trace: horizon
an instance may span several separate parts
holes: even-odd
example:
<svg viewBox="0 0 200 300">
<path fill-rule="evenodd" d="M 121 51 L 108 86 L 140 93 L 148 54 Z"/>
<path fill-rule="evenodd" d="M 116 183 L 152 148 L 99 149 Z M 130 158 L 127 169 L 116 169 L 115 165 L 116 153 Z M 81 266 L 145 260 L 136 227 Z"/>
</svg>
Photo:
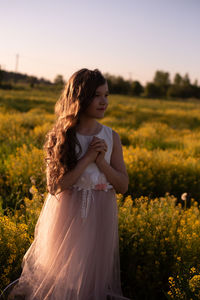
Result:
<svg viewBox="0 0 200 300">
<path fill-rule="evenodd" d="M 28 76 L 32 76 L 38 79 L 38 80 L 42 80 L 42 79 L 46 81 L 50 81 L 52 85 L 54 82 L 55 77 L 53 80 L 51 80 L 50 79 L 43 77 L 39 77 L 36 75 L 24 73 L 12 71 L 8 71 L 8 70 L 1 69 L 1 64 L 0 66 L 0 70 L 7 72 Z M 131 82 L 138 81 L 144 88 L 147 84 L 148 83 L 153 82 L 154 78 L 151 78 L 153 79 L 149 81 L 143 84 L 143 83 L 136 79 Z M 170 84 L 173 84 L 174 78 L 171 78 L 171 74 L 169 73 Z M 130 83 L 130 79 L 125 79 L 123 76 L 119 75 L 117 76 L 121 76 L 125 81 L 129 81 Z M 196 82 L 194 82 L 190 81 L 190 84 L 196 84 Z M 178 73 L 183 78 L 185 74 L 183 75 L 177 72 L 175 73 Z M 197 86 L 200 86 L 200 84 L 197 79 Z M 106 73 L 112 76 L 116 76 L 110 73 Z M 65 81 L 65 84 L 69 78 L 66 81 L 65 78 L 62 79 Z M 157 70 L 154 72 L 159 71 L 163 71 L 161 70 Z M 189 77 L 190 80 L 190 77 L 188 73 L 187 74 Z M 62 74 L 58 74 L 56 76 L 60 75 Z M 103 75 L 105 75 L 104 73 Z"/>
</svg>

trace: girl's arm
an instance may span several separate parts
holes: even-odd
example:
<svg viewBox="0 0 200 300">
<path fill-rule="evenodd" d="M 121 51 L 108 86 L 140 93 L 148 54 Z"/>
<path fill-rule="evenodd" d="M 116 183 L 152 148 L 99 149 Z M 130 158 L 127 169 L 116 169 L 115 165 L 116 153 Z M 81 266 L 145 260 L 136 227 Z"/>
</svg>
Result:
<svg viewBox="0 0 200 300">
<path fill-rule="evenodd" d="M 83 157 L 79 159 L 75 167 L 71 170 L 64 174 L 57 184 L 56 189 L 55 195 L 59 194 L 61 192 L 66 189 L 67 189 L 73 185 L 78 179 L 84 171 L 87 166 L 92 162 L 94 162 L 99 152 L 100 148 L 96 147 L 96 149 L 89 147 L 87 151 Z M 48 168 L 47 170 L 47 186 L 48 184 L 48 177 L 49 179 Z"/>
<path fill-rule="evenodd" d="M 75 167 L 71 170 L 64 174 L 57 184 L 57 186 L 55 194 L 56 195 L 64 190 L 68 189 L 69 188 L 76 182 L 83 172 L 90 162 L 89 157 L 85 156 L 84 156 L 80 159 L 79 159 Z"/>
<path fill-rule="evenodd" d="M 129 179 L 126 169 L 123 157 L 123 154 L 122 147 L 119 135 L 113 129 L 113 150 L 111 156 L 110 164 L 105 160 L 104 156 L 105 152 L 103 154 L 103 152 L 98 155 L 96 159 L 96 163 L 101 172 L 103 172 L 105 175 L 110 184 L 112 184 L 116 191 L 116 192 L 124 194 L 128 189 Z"/>
</svg>

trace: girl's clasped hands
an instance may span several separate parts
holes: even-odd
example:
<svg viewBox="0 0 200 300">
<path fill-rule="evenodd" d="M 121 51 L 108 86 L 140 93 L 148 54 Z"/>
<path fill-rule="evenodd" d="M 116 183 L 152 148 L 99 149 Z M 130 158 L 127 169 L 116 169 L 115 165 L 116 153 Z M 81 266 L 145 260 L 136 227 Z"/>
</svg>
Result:
<svg viewBox="0 0 200 300">
<path fill-rule="evenodd" d="M 95 136 L 94 136 L 90 144 L 89 145 L 86 155 L 88 155 L 90 158 L 91 162 L 100 163 L 104 158 L 105 154 L 107 150 L 107 145 L 104 139 L 101 139 Z"/>
</svg>

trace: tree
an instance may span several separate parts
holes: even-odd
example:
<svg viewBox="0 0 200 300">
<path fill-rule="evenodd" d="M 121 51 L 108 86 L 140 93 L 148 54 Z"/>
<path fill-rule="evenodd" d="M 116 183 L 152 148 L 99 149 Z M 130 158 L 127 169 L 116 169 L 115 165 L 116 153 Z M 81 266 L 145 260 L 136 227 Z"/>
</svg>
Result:
<svg viewBox="0 0 200 300">
<path fill-rule="evenodd" d="M 158 86 L 151 82 L 150 82 L 146 84 L 144 91 L 144 96 L 152 98 L 155 98 L 160 96 L 160 90 Z"/>
<path fill-rule="evenodd" d="M 173 80 L 173 84 L 168 88 L 167 95 L 169 97 L 181 97 L 182 91 L 182 79 L 183 81 L 182 76 L 178 73 L 176 73 Z"/>
<path fill-rule="evenodd" d="M 0 86 L 1 86 L 3 79 L 3 72 L 0 67 Z"/>
<path fill-rule="evenodd" d="M 143 86 L 141 85 L 139 81 L 133 81 L 131 84 L 131 95 L 137 96 L 141 95 L 141 94 L 144 90 Z"/>
<path fill-rule="evenodd" d="M 116 94 L 130 94 L 131 86 L 130 82 L 126 80 L 121 76 L 114 76 L 107 73 L 104 74 L 104 75 L 108 83 L 109 89 L 111 93 Z"/>
<path fill-rule="evenodd" d="M 153 82 L 157 88 L 159 92 L 159 95 L 157 96 L 166 96 L 168 88 L 169 88 L 170 84 L 170 79 L 169 74 L 168 72 L 160 71 L 156 71 L 153 81 Z"/>
<path fill-rule="evenodd" d="M 185 86 L 189 87 L 191 83 L 190 84 L 190 79 L 188 74 L 187 72 L 183 78 L 182 77 L 182 82 L 183 86 L 184 86 L 187 87 Z"/>
<path fill-rule="evenodd" d="M 29 76 L 27 80 L 29 83 L 31 88 L 35 88 L 34 87 L 37 82 L 37 77 L 33 76 Z"/>
<path fill-rule="evenodd" d="M 189 75 L 186 73 L 184 77 L 181 77 L 181 75 L 177 73 L 176 72 L 174 79 L 174 83 L 170 87 L 168 90 L 167 95 L 170 97 L 189 98 L 187 97 L 196 97 L 197 94 L 198 96 L 198 88 L 195 88 L 197 87 L 191 85 Z"/>
<path fill-rule="evenodd" d="M 128 81 L 124 80 L 125 79 L 121 76 L 118 76 L 114 78 L 113 83 L 115 91 L 115 93 L 122 94 L 129 94 L 130 88 L 130 83 Z"/>
<path fill-rule="evenodd" d="M 156 71 L 153 82 L 154 82 L 155 85 L 160 86 L 164 86 L 168 85 L 166 86 L 170 85 L 170 81 L 169 74 L 168 72 L 158 71 Z"/>
<path fill-rule="evenodd" d="M 57 85 L 64 85 L 65 83 L 65 82 L 62 75 L 61 76 L 60 74 L 56 76 L 54 80 L 54 84 Z"/>
<path fill-rule="evenodd" d="M 182 84 L 182 78 L 180 74 L 178 73 L 176 73 L 174 77 L 174 82 L 173 80 L 174 85 L 179 86 Z"/>
</svg>

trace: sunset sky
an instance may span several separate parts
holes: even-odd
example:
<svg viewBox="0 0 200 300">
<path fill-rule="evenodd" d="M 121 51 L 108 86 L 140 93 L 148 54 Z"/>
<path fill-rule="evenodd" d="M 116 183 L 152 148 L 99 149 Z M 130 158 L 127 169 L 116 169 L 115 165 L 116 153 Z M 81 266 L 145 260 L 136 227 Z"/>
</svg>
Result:
<svg viewBox="0 0 200 300">
<path fill-rule="evenodd" d="M 53 80 L 57 74 L 61 74 L 67 80 L 72 73 L 81 68 L 86 67 L 91 69 L 98 68 L 103 72 L 122 76 L 126 79 L 138 80 L 143 84 L 152 80 L 156 70 L 169 71 L 172 80 L 176 71 L 183 75 L 188 72 L 192 82 L 197 78 L 200 85 L 200 0 L 100 0 L 78 0 L 74 1 L 64 0 L 53 1 L 49 0 L 14 0 L 10 1 L 0 0 L 0 31 L 1 35 L 0 52 L 0 67 L 9 71 L 16 71 L 16 55 L 19 55 L 17 71 Z"/>
</svg>

